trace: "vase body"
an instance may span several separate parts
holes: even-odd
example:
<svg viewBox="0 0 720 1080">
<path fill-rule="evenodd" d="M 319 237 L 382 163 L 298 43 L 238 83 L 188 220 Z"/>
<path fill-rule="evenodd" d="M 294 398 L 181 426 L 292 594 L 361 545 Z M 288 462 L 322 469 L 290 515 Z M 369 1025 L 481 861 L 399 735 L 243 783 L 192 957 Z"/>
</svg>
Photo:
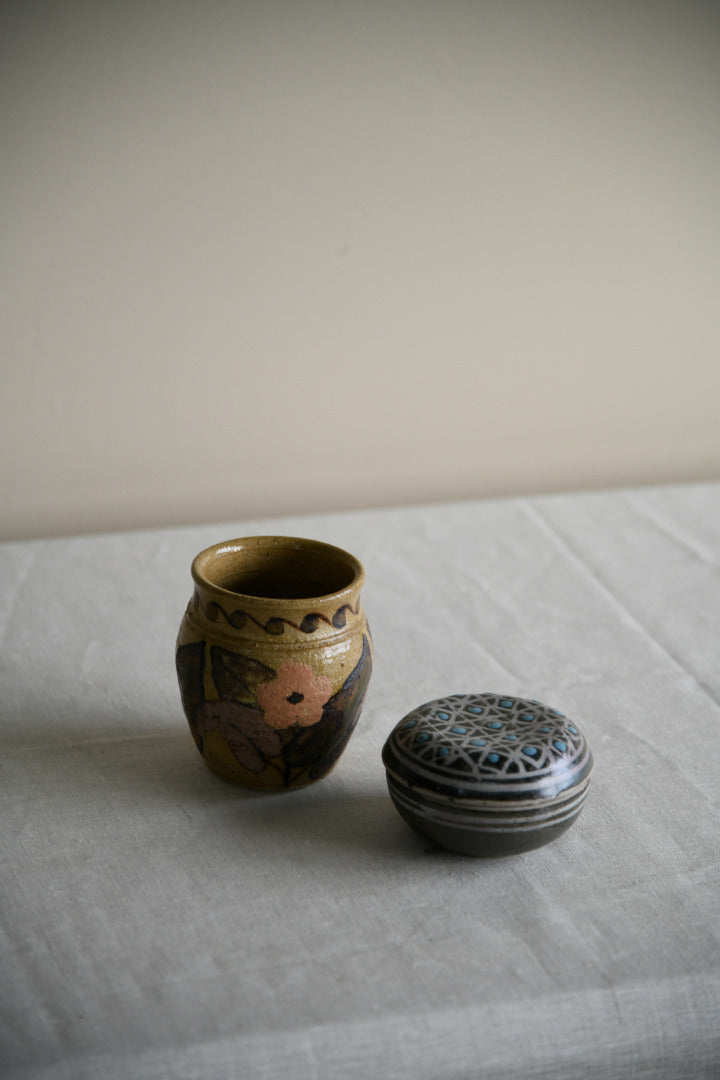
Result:
<svg viewBox="0 0 720 1080">
<path fill-rule="evenodd" d="M 290 537 L 250 537 L 220 543 L 198 554 L 191 567 L 195 589 L 180 626 L 176 649 L 176 664 L 183 707 L 196 745 L 209 768 L 225 780 L 254 789 L 277 791 L 303 786 L 325 776 L 339 759 L 357 722 L 372 668 L 372 645 L 360 598 L 365 571 L 351 554 L 322 542 Z"/>
</svg>

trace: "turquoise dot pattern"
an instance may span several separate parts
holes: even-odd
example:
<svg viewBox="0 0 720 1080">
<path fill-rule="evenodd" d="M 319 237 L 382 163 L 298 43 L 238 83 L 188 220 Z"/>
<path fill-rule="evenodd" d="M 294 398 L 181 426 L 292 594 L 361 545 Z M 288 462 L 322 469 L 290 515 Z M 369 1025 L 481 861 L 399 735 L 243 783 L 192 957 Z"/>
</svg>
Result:
<svg viewBox="0 0 720 1080">
<path fill-rule="evenodd" d="M 415 761 L 420 768 L 465 781 L 507 777 L 515 780 L 530 779 L 562 772 L 587 756 L 587 745 L 581 732 L 559 711 L 533 700 L 488 693 L 449 696 L 420 706 L 400 723 L 393 736 L 398 751 L 407 763 Z"/>
</svg>

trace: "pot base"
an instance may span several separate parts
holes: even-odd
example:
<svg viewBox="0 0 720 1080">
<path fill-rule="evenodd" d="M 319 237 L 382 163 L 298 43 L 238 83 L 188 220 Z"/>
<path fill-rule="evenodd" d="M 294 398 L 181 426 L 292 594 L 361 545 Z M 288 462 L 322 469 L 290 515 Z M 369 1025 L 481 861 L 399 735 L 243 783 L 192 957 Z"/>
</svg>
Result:
<svg viewBox="0 0 720 1080">
<path fill-rule="evenodd" d="M 498 857 L 525 852 L 536 849 L 560 837 L 574 821 L 577 814 L 561 823 L 526 831 L 522 833 L 510 831 L 496 831 L 491 828 L 481 829 L 429 820 L 411 811 L 395 796 L 392 787 L 388 784 L 391 798 L 400 816 L 420 836 L 453 853 L 475 857 Z"/>
</svg>

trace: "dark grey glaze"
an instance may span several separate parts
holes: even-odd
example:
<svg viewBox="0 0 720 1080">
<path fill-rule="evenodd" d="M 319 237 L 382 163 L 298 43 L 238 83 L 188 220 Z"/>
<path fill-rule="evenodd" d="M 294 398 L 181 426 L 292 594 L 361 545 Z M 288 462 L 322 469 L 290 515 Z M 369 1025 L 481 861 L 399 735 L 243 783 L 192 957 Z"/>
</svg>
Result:
<svg viewBox="0 0 720 1080">
<path fill-rule="evenodd" d="M 479 856 L 517 853 L 544 845 L 562 834 L 578 816 L 585 800 L 593 760 L 585 739 L 577 725 L 561 713 L 534 700 L 493 693 L 446 696 L 418 707 L 400 721 L 387 739 L 382 753 L 391 798 L 402 817 L 414 828 L 451 851 Z"/>
</svg>

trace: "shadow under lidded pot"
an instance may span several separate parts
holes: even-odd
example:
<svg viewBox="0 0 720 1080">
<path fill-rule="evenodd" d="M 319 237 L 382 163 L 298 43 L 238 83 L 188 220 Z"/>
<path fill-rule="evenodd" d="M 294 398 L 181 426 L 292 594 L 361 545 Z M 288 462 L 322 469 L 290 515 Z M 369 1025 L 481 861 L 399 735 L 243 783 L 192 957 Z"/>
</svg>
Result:
<svg viewBox="0 0 720 1080">
<path fill-rule="evenodd" d="M 303 786 L 325 776 L 339 759 L 358 720 L 372 668 L 372 645 L 360 598 L 365 573 L 359 561 L 346 551 L 319 541 L 280 536 L 233 539 L 203 550 L 193 561 L 194 592 L 180 626 L 176 650 L 176 663 L 183 707 L 195 742 L 208 767 L 225 780 L 259 790 L 284 790 Z"/>
</svg>

